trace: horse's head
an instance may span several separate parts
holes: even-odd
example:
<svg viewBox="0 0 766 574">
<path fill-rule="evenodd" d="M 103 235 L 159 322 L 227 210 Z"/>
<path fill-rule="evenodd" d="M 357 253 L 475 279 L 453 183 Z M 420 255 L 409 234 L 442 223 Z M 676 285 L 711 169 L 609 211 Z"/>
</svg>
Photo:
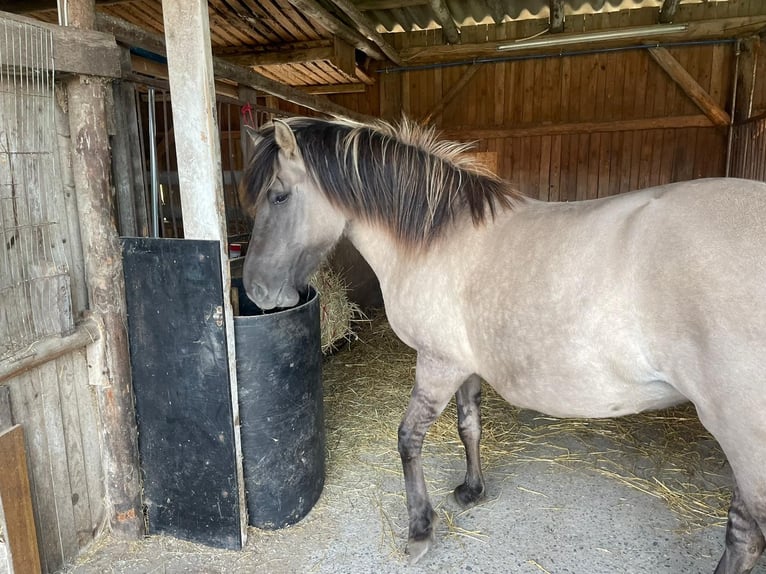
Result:
<svg viewBox="0 0 766 574">
<path fill-rule="evenodd" d="M 306 288 L 309 276 L 319 265 L 323 257 L 343 233 L 345 222 L 343 215 L 330 204 L 307 170 L 295 133 L 286 122 L 277 121 L 261 131 L 248 130 L 252 140 L 252 156 L 245 175 L 242 190 L 243 203 L 249 207 L 254 219 L 254 225 L 244 264 L 243 281 L 248 295 L 261 309 L 295 306 L 299 300 L 299 293 Z"/>
</svg>

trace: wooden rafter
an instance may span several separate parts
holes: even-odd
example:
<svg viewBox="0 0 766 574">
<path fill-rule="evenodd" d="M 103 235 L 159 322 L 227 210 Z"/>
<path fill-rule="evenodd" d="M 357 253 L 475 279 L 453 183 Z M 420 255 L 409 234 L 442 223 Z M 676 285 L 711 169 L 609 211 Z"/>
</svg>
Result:
<svg viewBox="0 0 766 574">
<path fill-rule="evenodd" d="M 383 54 L 375 44 L 363 36 L 356 30 L 351 28 L 339 20 L 324 8 L 315 0 L 289 0 L 290 4 L 315 21 L 329 32 L 337 36 L 374 59 L 381 60 L 385 58 Z"/>
<path fill-rule="evenodd" d="M 394 49 L 375 28 L 374 24 L 352 3 L 348 0 L 332 0 L 335 5 L 347 15 L 350 20 L 354 23 L 360 33 L 375 44 L 386 56 L 390 60 L 398 65 L 402 62 Z"/>
<path fill-rule="evenodd" d="M 441 26 L 444 36 L 448 44 L 458 44 L 460 39 L 460 35 L 455 23 L 452 15 L 444 0 L 430 0 L 429 3 L 434 13 L 437 20 Z"/>
<path fill-rule="evenodd" d="M 715 125 L 729 125 L 731 121 L 730 115 L 718 105 L 718 104 L 664 47 L 649 48 L 649 53 L 663 69 L 710 119 Z"/>
</svg>

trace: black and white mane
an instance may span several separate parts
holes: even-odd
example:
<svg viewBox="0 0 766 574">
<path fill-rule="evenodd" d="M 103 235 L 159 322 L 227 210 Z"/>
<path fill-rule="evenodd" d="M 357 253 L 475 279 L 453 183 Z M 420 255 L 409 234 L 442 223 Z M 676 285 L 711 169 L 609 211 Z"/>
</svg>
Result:
<svg viewBox="0 0 766 574">
<path fill-rule="evenodd" d="M 365 125 L 348 122 L 308 118 L 286 119 L 294 134 L 308 172 L 334 206 L 350 214 L 385 226 L 406 246 L 428 245 L 442 234 L 449 224 L 468 212 L 476 226 L 494 217 L 498 210 L 509 208 L 521 197 L 510 185 L 484 168 L 464 153 L 473 145 L 438 140 L 435 131 L 406 121 L 397 126 L 387 124 Z M 255 209 L 276 178 L 278 146 L 274 139 L 273 124 L 261 129 L 244 178 L 247 183 L 242 192 L 243 203 Z M 263 167 L 274 166 L 271 171 Z"/>
</svg>

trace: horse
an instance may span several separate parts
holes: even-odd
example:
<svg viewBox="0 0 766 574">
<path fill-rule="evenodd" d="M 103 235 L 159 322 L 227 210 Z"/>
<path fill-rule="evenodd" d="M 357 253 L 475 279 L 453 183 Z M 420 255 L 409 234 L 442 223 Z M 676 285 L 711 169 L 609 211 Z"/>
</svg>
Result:
<svg viewBox="0 0 766 574">
<path fill-rule="evenodd" d="M 614 417 L 692 401 L 700 419 L 724 450 L 733 472 L 734 484 L 723 553 L 715 574 L 739 574 L 751 571 L 766 546 L 766 387 L 766 183 L 729 178 L 713 178 L 668 184 L 600 199 L 574 202 L 543 202 L 524 197 L 511 184 L 482 168 L 465 153 L 470 146 L 441 140 L 434 130 L 409 123 L 368 125 L 339 120 L 290 118 L 250 131 L 252 150 L 239 194 L 253 218 L 253 229 L 242 272 L 247 295 L 263 309 L 294 306 L 314 269 L 342 236 L 346 236 L 370 265 L 379 279 L 388 321 L 399 338 L 416 351 L 416 375 L 411 397 L 398 430 L 398 448 L 403 468 L 409 524 L 407 551 L 413 564 L 433 545 L 435 514 L 424 482 L 421 449 L 425 433 L 455 395 L 459 435 L 465 449 L 466 475 L 453 494 L 460 505 L 475 505 L 486 495 L 479 454 L 481 383 L 486 380 L 509 403 L 558 417 Z"/>
</svg>

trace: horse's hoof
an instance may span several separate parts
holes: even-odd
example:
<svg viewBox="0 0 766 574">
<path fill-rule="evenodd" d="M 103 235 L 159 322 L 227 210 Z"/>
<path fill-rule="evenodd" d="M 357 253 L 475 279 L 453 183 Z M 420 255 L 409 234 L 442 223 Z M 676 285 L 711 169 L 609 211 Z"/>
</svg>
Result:
<svg viewBox="0 0 766 574">
<path fill-rule="evenodd" d="M 409 565 L 415 565 L 429 550 L 433 544 L 433 534 L 431 537 L 421 540 L 412 540 L 408 541 L 406 552 L 409 556 Z"/>
<path fill-rule="evenodd" d="M 464 508 L 473 506 L 480 502 L 484 498 L 485 490 L 483 486 L 478 489 L 472 488 L 464 483 L 455 488 L 453 493 L 456 501 Z"/>
</svg>

